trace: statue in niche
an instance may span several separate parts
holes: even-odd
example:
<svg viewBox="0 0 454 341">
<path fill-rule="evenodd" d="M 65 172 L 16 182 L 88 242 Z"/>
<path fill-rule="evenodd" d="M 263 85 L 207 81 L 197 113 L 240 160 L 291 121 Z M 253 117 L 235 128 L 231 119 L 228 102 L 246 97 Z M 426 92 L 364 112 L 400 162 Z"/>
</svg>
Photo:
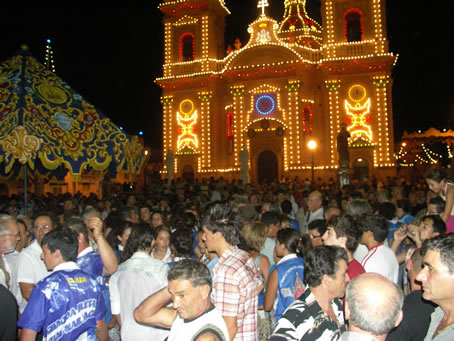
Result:
<svg viewBox="0 0 454 341">
<path fill-rule="evenodd" d="M 241 167 L 240 180 L 244 181 L 243 182 L 243 184 L 247 184 L 249 181 L 248 176 L 248 167 L 249 155 L 248 151 L 245 147 L 243 144 L 242 149 L 239 154 L 240 164 L 241 162 Z"/>
<path fill-rule="evenodd" d="M 341 130 L 338 135 L 337 138 L 337 149 L 339 157 L 339 164 L 340 168 L 349 168 L 350 160 L 349 152 L 348 147 L 348 140 L 351 136 L 349 132 L 347 131 L 345 122 L 341 125 Z"/>
</svg>

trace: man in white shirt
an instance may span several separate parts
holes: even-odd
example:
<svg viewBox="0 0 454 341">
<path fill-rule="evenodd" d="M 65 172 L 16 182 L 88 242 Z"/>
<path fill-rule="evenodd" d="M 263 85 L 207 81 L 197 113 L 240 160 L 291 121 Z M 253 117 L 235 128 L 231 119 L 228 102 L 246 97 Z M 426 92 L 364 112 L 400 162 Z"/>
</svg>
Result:
<svg viewBox="0 0 454 341">
<path fill-rule="evenodd" d="M 210 299 L 210 293 L 212 286 L 211 274 L 205 265 L 194 260 L 185 259 L 178 262 L 169 270 L 168 277 L 169 286 L 149 297 L 135 310 L 134 315 L 137 322 L 148 324 L 163 328 L 171 328 L 168 341 L 190 341 L 212 340 L 225 341 L 230 340 L 226 324 L 220 312 L 215 308 Z M 164 307 L 171 299 L 174 307 Z"/>
<path fill-rule="evenodd" d="M 399 265 L 395 253 L 384 243 L 388 235 L 389 225 L 386 219 L 379 215 L 366 215 L 361 218 L 363 232 L 361 240 L 361 243 L 367 246 L 368 252 L 361 263 L 366 272 L 375 272 L 380 274 L 397 284 L 398 283 Z"/>
<path fill-rule="evenodd" d="M 17 242 L 20 238 L 19 231 L 16 220 L 12 217 L 8 215 L 4 214 L 0 214 L 0 284 L 4 285 L 7 288 L 11 288 L 12 283 L 11 278 L 11 269 L 5 260 L 4 255 L 13 252 L 15 248 Z"/>
<path fill-rule="evenodd" d="M 308 208 L 308 212 L 306 214 L 304 228 L 302 229 L 300 228 L 301 233 L 307 232 L 308 226 L 309 223 L 315 220 L 324 219 L 323 202 L 323 198 L 322 194 L 318 191 L 314 191 L 309 194 L 307 205 Z"/>
<path fill-rule="evenodd" d="M 117 270 L 112 276 L 109 283 L 110 291 L 110 297 L 112 313 L 121 327 L 121 339 L 124 341 L 143 341 L 154 340 L 159 341 L 164 339 L 169 333 L 165 330 L 139 324 L 135 320 L 133 314 L 136 307 L 146 298 L 163 288 L 167 286 L 167 281 L 168 265 L 160 260 L 153 259 L 150 254 L 155 241 L 154 231 L 146 226 L 139 226 L 134 228 L 127 243 L 127 247 L 121 256 L 120 261 L 122 261 Z"/>
<path fill-rule="evenodd" d="M 33 228 L 35 239 L 31 245 L 21 251 L 18 262 L 17 275 L 17 279 L 23 297 L 28 301 L 35 284 L 45 277 L 50 273 L 47 269 L 45 264 L 41 257 L 42 252 L 41 241 L 45 234 L 54 229 L 55 223 L 51 214 L 49 213 L 39 213 L 33 221 Z"/>
</svg>

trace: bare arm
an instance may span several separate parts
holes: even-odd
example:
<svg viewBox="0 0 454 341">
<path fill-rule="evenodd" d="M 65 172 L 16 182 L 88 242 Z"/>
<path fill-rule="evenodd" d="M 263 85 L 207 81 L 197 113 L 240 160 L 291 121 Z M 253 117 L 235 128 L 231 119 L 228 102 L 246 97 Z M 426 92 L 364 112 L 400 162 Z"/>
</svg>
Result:
<svg viewBox="0 0 454 341">
<path fill-rule="evenodd" d="M 238 330 L 237 323 L 237 317 L 235 316 L 223 316 L 225 322 L 229 333 L 230 339 L 232 341 L 234 338 Z"/>
<path fill-rule="evenodd" d="M 113 314 L 113 316 L 118 325 L 119 325 L 119 326 L 121 330 L 121 318 L 120 314 Z"/>
<path fill-rule="evenodd" d="M 266 286 L 267 280 L 268 282 L 270 263 L 268 257 L 264 255 L 262 255 L 260 259 L 259 266 L 260 269 L 265 279 L 265 283 L 264 283 Z"/>
<path fill-rule="evenodd" d="M 109 340 L 108 332 L 107 329 L 107 325 L 104 319 L 103 319 L 99 321 L 96 321 L 96 335 L 97 339 L 101 341 L 105 341 Z"/>
<path fill-rule="evenodd" d="M 21 291 L 22 296 L 28 301 L 30 298 L 31 293 L 33 290 L 35 286 L 34 284 L 30 283 L 19 282 L 19 286 Z"/>
<path fill-rule="evenodd" d="M 143 324 L 147 324 L 163 328 L 170 328 L 176 317 L 176 310 L 169 308 L 164 306 L 171 301 L 171 296 L 169 292 L 167 286 L 159 291 L 145 299 L 134 311 L 134 317 L 136 321 Z"/>
<path fill-rule="evenodd" d="M 277 294 L 278 284 L 277 271 L 275 270 L 277 269 L 273 270 L 268 280 L 265 294 L 264 309 L 266 311 L 270 311 L 272 308 Z"/>
<path fill-rule="evenodd" d="M 98 246 L 98 250 L 102 261 L 104 266 L 103 269 L 103 275 L 110 275 L 117 271 L 118 265 L 117 258 L 114 251 L 108 243 L 104 238 L 102 232 L 102 228 L 103 224 L 100 218 L 94 217 L 89 220 L 89 227 L 93 232 L 93 236 Z"/>
<path fill-rule="evenodd" d="M 448 221 L 451 215 L 452 209 L 454 205 L 454 186 L 452 186 L 448 185 L 447 189 L 446 198 L 445 208 L 443 213 L 441 216 L 441 217 L 445 223 Z"/>
<path fill-rule="evenodd" d="M 37 333 L 38 332 L 25 328 L 24 327 L 20 333 L 19 338 L 20 341 L 35 341 L 35 340 Z"/>
</svg>

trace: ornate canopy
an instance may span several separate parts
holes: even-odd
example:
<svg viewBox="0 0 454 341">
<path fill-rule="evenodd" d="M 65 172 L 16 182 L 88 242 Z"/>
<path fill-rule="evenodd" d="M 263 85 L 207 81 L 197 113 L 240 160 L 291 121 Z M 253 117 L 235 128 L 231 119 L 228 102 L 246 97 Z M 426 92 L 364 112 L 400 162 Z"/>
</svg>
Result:
<svg viewBox="0 0 454 341">
<path fill-rule="evenodd" d="M 23 165 L 27 165 L 30 171 L 36 171 L 42 175 L 51 173 L 61 180 L 69 170 L 72 176 L 80 176 L 83 170 L 107 171 L 114 178 L 117 171 L 123 170 L 131 174 L 138 174 L 143 162 L 143 148 L 136 137 L 132 138 L 126 134 L 54 73 L 48 70 L 33 57 L 25 47 L 14 56 L 0 65 L 0 175 L 4 177 L 13 174 L 17 175 Z"/>
</svg>

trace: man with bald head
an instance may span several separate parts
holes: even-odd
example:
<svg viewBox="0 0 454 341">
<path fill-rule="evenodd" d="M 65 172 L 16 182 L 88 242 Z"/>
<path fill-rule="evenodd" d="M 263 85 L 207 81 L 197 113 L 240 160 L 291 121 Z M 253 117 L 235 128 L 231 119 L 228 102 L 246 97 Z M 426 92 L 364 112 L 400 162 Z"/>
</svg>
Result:
<svg viewBox="0 0 454 341">
<path fill-rule="evenodd" d="M 324 219 L 323 202 L 323 198 L 322 194 L 318 191 L 314 191 L 309 194 L 307 203 L 308 211 L 305 218 L 305 222 L 304 226 L 301 230 L 301 233 L 305 233 L 307 230 L 309 223 L 315 220 L 317 220 Z"/>
<path fill-rule="evenodd" d="M 377 273 L 365 273 L 350 281 L 347 286 L 345 298 L 345 317 L 349 322 L 349 330 L 343 334 L 340 339 L 342 341 L 384 341 L 389 331 L 398 325 L 402 319 L 403 294 L 400 288 L 395 284 L 383 276 Z"/>
</svg>

